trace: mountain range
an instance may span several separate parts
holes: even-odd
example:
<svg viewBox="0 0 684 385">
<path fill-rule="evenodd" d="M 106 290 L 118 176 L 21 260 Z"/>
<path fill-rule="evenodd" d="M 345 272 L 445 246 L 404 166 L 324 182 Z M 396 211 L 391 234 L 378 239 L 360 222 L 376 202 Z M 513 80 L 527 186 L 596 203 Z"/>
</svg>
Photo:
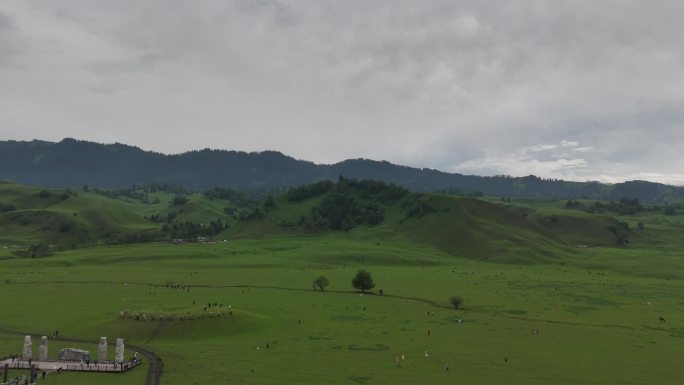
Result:
<svg viewBox="0 0 684 385">
<path fill-rule="evenodd" d="M 247 152 L 205 149 L 170 155 L 143 150 L 137 147 L 118 143 L 104 144 L 67 138 L 57 142 L 37 140 L 27 141 L 0 141 L 0 180 L 32 185 L 52 187 L 80 187 L 85 186 L 110 189 L 157 183 L 163 183 L 183 187 L 190 190 L 204 190 L 215 187 L 222 187 L 245 191 L 282 191 L 292 187 L 327 179 L 335 180 L 340 177 L 378 180 L 403 186 L 415 192 L 439 191 L 462 194 L 481 193 L 494 196 L 526 198 L 571 199 L 581 198 L 619 200 L 623 197 L 647 202 L 680 201 L 684 199 L 684 188 L 645 181 L 631 181 L 614 184 L 605 184 L 597 182 L 573 182 L 554 179 L 543 179 L 532 175 L 524 177 L 464 175 L 423 168 L 415 168 L 367 159 L 351 159 L 333 164 L 319 164 L 294 158 L 275 151 Z"/>
</svg>

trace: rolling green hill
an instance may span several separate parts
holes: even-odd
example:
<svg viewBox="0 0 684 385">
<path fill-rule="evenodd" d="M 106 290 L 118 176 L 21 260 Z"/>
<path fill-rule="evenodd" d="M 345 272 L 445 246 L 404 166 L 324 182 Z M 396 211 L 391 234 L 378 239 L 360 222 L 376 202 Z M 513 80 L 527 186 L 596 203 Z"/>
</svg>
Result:
<svg viewBox="0 0 684 385">
<path fill-rule="evenodd" d="M 67 190 L 45 189 L 3 183 L 0 187 L 0 202 L 13 209 L 0 213 L 0 242 L 28 243 L 43 242 L 65 246 L 80 245 L 98 240 L 112 239 L 132 235 L 153 237 L 158 227 L 136 212 L 136 205 L 90 193 L 82 192 L 75 193 Z"/>
<path fill-rule="evenodd" d="M 326 181 L 291 189 L 287 192 L 259 203 L 231 190 L 214 189 L 202 194 L 187 194 L 139 187 L 135 190 L 121 192 L 44 189 L 5 183 L 0 185 L 0 244 L 28 246 L 41 244 L 54 245 L 58 249 L 88 246 L 98 244 L 134 243 L 176 239 L 195 240 L 199 235 L 216 239 L 256 239 L 268 237 L 337 235 L 360 241 L 402 243 L 434 247 L 447 255 L 497 262 L 520 263 L 550 262 L 572 257 L 580 249 L 596 247 L 617 248 L 648 246 L 675 238 L 680 224 L 677 215 L 665 215 L 654 207 L 633 206 L 642 211 L 620 216 L 609 210 L 623 210 L 614 204 L 595 202 L 573 203 L 583 208 L 570 207 L 562 200 L 502 200 L 491 198 L 477 198 L 431 193 L 412 193 L 401 187 L 380 182 L 341 178 L 337 183 Z"/>
<path fill-rule="evenodd" d="M 236 223 L 224 233 L 224 237 L 245 239 L 289 235 L 318 235 L 331 231 L 325 221 L 321 223 L 318 212 L 325 201 L 342 190 L 362 207 L 370 201 L 380 205 L 384 219 L 376 224 L 358 223 L 345 231 L 345 236 L 354 239 L 398 242 L 402 241 L 433 246 L 450 255 L 498 262 L 529 263 L 540 261 L 549 262 L 573 256 L 580 249 L 595 247 L 623 248 L 649 240 L 652 235 L 636 225 L 645 214 L 620 216 L 609 213 L 592 213 L 564 208 L 564 201 L 522 200 L 512 202 L 437 194 L 416 194 L 405 192 L 400 198 L 387 200 L 374 199 L 358 187 L 342 186 L 338 183 L 305 198 L 293 199 L 286 194 L 278 197 L 256 217 Z M 653 216 L 650 220 L 663 217 L 662 213 Z"/>
<path fill-rule="evenodd" d="M 102 243 L 129 243 L 146 242 L 168 238 L 162 229 L 164 220 L 156 218 L 173 218 L 170 223 L 180 223 L 191 222 L 205 225 L 219 220 L 227 224 L 235 220 L 224 212 L 224 208 L 230 206 L 229 202 L 207 198 L 201 194 L 189 197 L 188 202 L 180 206 L 170 205 L 175 195 L 162 192 L 150 194 L 149 199 L 152 203 L 145 203 L 125 196 L 111 197 L 94 192 L 57 189 L 46 189 L 3 183 L 0 187 L 0 231 L 0 243 L 24 245 L 42 243 L 54 245 L 60 248 L 79 247 Z"/>
</svg>

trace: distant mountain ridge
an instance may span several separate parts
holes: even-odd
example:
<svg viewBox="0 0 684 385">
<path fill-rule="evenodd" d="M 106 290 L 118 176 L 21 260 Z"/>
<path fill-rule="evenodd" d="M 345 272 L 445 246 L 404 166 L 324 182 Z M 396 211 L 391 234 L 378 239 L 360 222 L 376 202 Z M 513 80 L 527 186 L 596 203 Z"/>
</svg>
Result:
<svg viewBox="0 0 684 385">
<path fill-rule="evenodd" d="M 638 199 L 645 202 L 678 201 L 684 199 L 684 188 L 643 181 L 633 181 L 609 185 L 596 182 L 572 182 L 539 178 L 534 176 L 521 177 L 464 175 L 397 165 L 388 162 L 363 159 L 352 159 L 329 165 L 299 160 L 274 151 L 246 152 L 207 149 L 170 155 L 147 151 L 125 144 L 103 144 L 67 138 L 59 142 L 34 141 L 0 141 L 0 179 L 24 184 L 57 187 L 77 187 L 120 188 L 151 183 L 167 183 L 195 190 L 203 190 L 218 186 L 247 191 L 278 191 L 324 179 L 336 179 L 341 175 L 349 178 L 372 179 L 400 185 L 414 191 L 460 191 L 464 193 L 481 192 L 488 195 L 509 197 L 563 199 L 582 198 L 618 200 L 623 197 Z"/>
</svg>

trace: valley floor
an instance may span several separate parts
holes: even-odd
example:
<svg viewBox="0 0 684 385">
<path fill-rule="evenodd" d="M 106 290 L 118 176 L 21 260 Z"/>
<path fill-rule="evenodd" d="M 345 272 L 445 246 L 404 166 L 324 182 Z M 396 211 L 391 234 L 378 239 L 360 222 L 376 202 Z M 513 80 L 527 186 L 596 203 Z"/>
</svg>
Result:
<svg viewBox="0 0 684 385">
<path fill-rule="evenodd" d="M 684 378 L 684 280 L 656 262 L 645 268 L 638 251 L 625 252 L 623 269 L 609 269 L 617 256 L 615 250 L 592 249 L 580 252 L 575 261 L 527 265 L 496 264 L 452 257 L 421 244 L 382 244 L 334 237 L 247 240 L 205 245 L 150 244 L 73 250 L 42 259 L 0 258 L 0 356 L 21 353 L 23 338 L 18 332 L 32 332 L 36 356 L 39 336 L 59 330 L 61 335 L 77 337 L 93 343 L 50 340 L 50 357 L 55 356 L 61 347 L 80 347 L 96 353 L 99 336 L 108 336 L 111 356 L 117 336 L 157 354 L 163 361 L 161 384 L 421 384 L 674 384 Z M 145 384 L 147 366 L 122 374 L 65 373 L 48 377 L 43 384 Z M 371 272 L 377 285 L 373 294 L 362 295 L 351 288 L 351 279 L 360 267 Z M 332 282 L 326 292 L 313 291 L 311 281 L 322 274 Z M 463 311 L 450 308 L 448 298 L 457 293 L 466 300 Z M 145 313 L 148 321 L 120 318 L 124 309 L 132 314 Z M 681 266 L 683 256 L 672 252 L 665 266 Z M 168 320 L 168 314 L 178 314 L 175 320 Z"/>
</svg>

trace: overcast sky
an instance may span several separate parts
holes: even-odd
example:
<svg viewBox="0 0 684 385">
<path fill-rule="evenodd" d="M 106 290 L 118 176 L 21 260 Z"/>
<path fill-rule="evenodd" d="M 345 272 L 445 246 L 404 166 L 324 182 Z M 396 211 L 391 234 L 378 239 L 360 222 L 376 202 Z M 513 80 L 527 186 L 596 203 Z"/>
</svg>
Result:
<svg viewBox="0 0 684 385">
<path fill-rule="evenodd" d="M 684 185 L 684 1 L 551 1 L 257 0 L 185 1 L 167 0 L 69 0 L 51 1 L 3 0 L 0 4 L 0 140 L 58 140 L 67 137 L 104 142 L 121 142 L 171 154 L 205 147 L 251 151 L 274 149 L 295 157 L 325 163 L 360 157 L 462 173 L 527 175 L 612 182 L 637 178 Z"/>
</svg>

